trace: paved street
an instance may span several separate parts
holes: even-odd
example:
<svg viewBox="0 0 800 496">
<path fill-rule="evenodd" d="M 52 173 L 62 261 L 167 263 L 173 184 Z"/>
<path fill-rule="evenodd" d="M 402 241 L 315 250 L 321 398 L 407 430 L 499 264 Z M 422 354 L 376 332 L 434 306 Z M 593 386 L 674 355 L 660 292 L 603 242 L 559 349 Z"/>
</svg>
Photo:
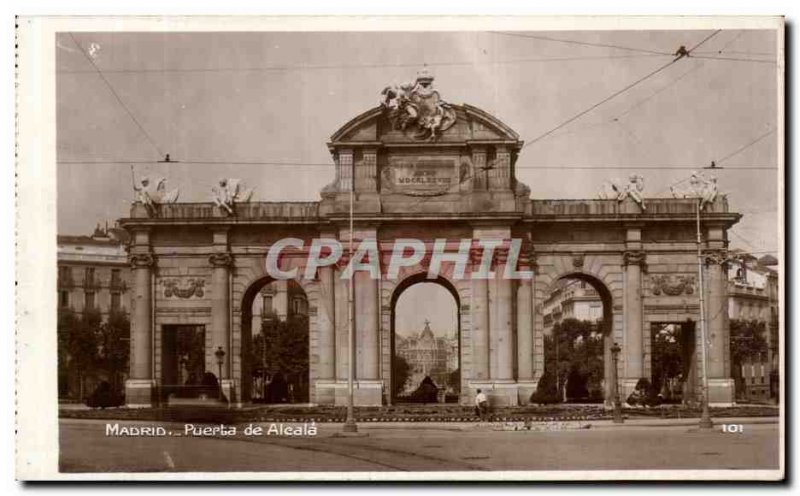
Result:
<svg viewBox="0 0 800 496">
<path fill-rule="evenodd" d="M 343 438 L 334 436 L 342 427 L 337 424 L 319 424 L 316 437 L 244 436 L 240 431 L 232 437 L 177 437 L 184 432 L 184 424 L 156 424 L 140 422 L 119 422 L 120 426 L 145 426 L 162 425 L 176 436 L 150 437 L 106 436 L 106 421 L 60 420 L 61 471 L 69 472 L 259 471 L 412 471 L 658 469 L 777 469 L 779 461 L 779 427 L 773 423 L 744 424 L 744 433 L 724 434 L 718 426 L 713 432 L 698 432 L 688 425 L 650 426 L 632 424 L 621 427 L 599 423 L 590 428 L 549 431 L 498 431 L 487 425 L 463 424 L 368 424 L 360 426 L 366 437 Z"/>
</svg>

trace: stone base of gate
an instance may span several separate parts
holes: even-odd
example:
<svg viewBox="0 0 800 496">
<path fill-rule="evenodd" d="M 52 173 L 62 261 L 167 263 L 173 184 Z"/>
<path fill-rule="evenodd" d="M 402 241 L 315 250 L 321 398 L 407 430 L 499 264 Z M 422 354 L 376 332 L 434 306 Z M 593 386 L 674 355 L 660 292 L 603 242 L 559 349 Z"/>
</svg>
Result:
<svg viewBox="0 0 800 496">
<path fill-rule="evenodd" d="M 733 379 L 716 379 L 708 378 L 709 394 L 709 406 L 733 406 L 735 395 L 735 385 Z"/>
<path fill-rule="evenodd" d="M 383 383 L 379 380 L 358 380 L 353 382 L 354 406 L 367 406 L 378 407 L 382 406 L 383 400 Z M 317 398 L 333 398 L 333 404 L 336 406 L 346 406 L 348 402 L 348 384 L 346 380 L 344 381 L 327 381 L 323 385 L 321 380 L 317 382 Z M 327 404 L 318 401 L 317 404 Z"/>
<path fill-rule="evenodd" d="M 517 381 L 518 393 L 518 405 L 526 405 L 530 404 L 530 399 L 534 392 L 536 391 L 537 383 L 536 381 Z"/>
<path fill-rule="evenodd" d="M 518 383 L 514 381 L 492 380 L 483 382 L 470 381 L 468 385 L 469 390 L 470 404 L 474 404 L 474 399 L 477 393 L 478 388 L 486 395 L 489 401 L 491 407 L 517 406 L 519 403 Z"/>
<path fill-rule="evenodd" d="M 335 405 L 335 393 L 337 381 L 332 379 L 320 379 L 315 381 L 314 397 L 310 399 L 313 404 L 320 405 Z"/>
<path fill-rule="evenodd" d="M 125 384 L 125 397 L 126 407 L 131 408 L 149 408 L 153 406 L 155 389 L 153 380 L 143 379 L 128 379 Z"/>
<path fill-rule="evenodd" d="M 623 407 L 625 405 L 628 397 L 635 391 L 639 378 L 633 378 L 629 379 L 627 378 L 625 379 L 620 379 L 619 387 L 620 401 Z"/>
</svg>

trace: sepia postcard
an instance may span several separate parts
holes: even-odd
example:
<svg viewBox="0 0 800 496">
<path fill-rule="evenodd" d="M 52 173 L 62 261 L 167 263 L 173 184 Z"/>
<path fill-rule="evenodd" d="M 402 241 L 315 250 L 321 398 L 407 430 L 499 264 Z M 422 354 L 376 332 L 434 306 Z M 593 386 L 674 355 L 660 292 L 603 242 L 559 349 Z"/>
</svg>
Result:
<svg viewBox="0 0 800 496">
<path fill-rule="evenodd" d="M 17 477 L 22 480 L 711 480 L 776 481 L 785 479 L 784 26 L 783 17 L 18 17 L 17 22 Z"/>
</svg>

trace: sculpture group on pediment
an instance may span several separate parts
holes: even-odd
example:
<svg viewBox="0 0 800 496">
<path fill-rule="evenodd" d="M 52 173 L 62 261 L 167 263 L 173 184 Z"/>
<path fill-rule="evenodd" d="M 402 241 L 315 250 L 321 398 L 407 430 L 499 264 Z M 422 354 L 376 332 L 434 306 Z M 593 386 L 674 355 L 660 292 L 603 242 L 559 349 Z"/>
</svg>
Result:
<svg viewBox="0 0 800 496">
<path fill-rule="evenodd" d="M 143 204 L 149 216 L 154 217 L 158 216 L 160 204 L 173 203 L 177 202 L 180 192 L 178 188 L 167 190 L 166 185 L 166 178 L 159 178 L 155 182 L 151 181 L 149 177 L 145 176 L 140 177 L 138 181 L 134 177 L 133 169 L 131 166 L 132 184 L 136 198 L 133 202 Z"/>
<path fill-rule="evenodd" d="M 216 206 L 220 208 L 226 215 L 235 215 L 235 203 L 244 203 L 249 202 L 253 195 L 255 189 L 246 187 L 245 183 L 238 179 L 226 178 L 221 178 L 216 186 L 212 187 L 212 198 Z"/>
<path fill-rule="evenodd" d="M 643 194 L 644 188 L 644 180 L 643 176 L 637 174 L 633 174 L 629 176 L 627 184 L 623 186 L 621 181 L 617 179 L 608 180 L 603 183 L 599 195 L 600 199 L 612 199 L 621 202 L 629 197 L 637 203 L 643 211 L 646 210 Z"/>
<path fill-rule="evenodd" d="M 708 205 L 713 204 L 718 194 L 718 189 L 717 178 L 713 176 L 707 176 L 695 170 L 688 181 L 688 185 L 684 188 L 676 188 L 676 184 L 669 188 L 674 198 L 694 198 L 700 200 L 700 208 L 703 209 Z"/>
<path fill-rule="evenodd" d="M 414 138 L 434 141 L 445 131 L 454 125 L 456 121 L 456 111 L 446 102 L 442 100 L 438 92 L 433 87 L 433 77 L 425 69 L 419 73 L 415 83 L 386 86 L 381 93 L 381 104 L 394 128 L 404 131 L 413 128 L 417 129 Z"/>
</svg>

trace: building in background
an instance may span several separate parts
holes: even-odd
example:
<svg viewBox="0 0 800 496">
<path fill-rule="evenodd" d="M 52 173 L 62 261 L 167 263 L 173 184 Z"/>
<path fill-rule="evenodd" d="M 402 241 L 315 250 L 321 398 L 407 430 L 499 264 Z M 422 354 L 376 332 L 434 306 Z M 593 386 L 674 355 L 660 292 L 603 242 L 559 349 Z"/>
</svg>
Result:
<svg viewBox="0 0 800 496">
<path fill-rule="evenodd" d="M 253 330 L 260 330 L 263 322 L 276 318 L 280 321 L 284 321 L 293 316 L 308 316 L 308 299 L 304 291 L 296 282 L 289 280 L 276 280 L 263 287 L 259 292 L 259 297 L 254 299 L 252 315 L 253 315 Z"/>
<path fill-rule="evenodd" d="M 558 323 L 566 319 L 572 319 L 596 322 L 603 320 L 603 304 L 597 291 L 587 282 L 575 279 L 561 279 L 544 301 L 543 309 L 545 334 L 551 334 L 553 327 Z"/>
<path fill-rule="evenodd" d="M 97 309 L 106 320 L 110 311 L 119 311 L 127 314 L 130 309 L 130 281 L 131 271 L 128 262 L 127 248 L 128 236 L 125 231 L 117 228 L 105 229 L 98 226 L 91 236 L 58 235 L 57 239 L 58 289 L 58 309 L 82 312 L 87 309 Z"/>
<path fill-rule="evenodd" d="M 62 329 L 62 318 L 78 323 L 83 321 L 84 313 L 97 311 L 102 322 L 108 322 L 110 315 L 115 312 L 124 315 L 124 321 L 129 321 L 131 286 L 131 269 L 128 261 L 127 246 L 129 238 L 127 232 L 118 228 L 102 228 L 98 225 L 92 235 L 57 235 L 57 303 L 59 320 L 58 333 L 69 333 Z M 94 363 L 77 367 L 76 350 L 80 348 L 75 342 L 90 343 L 98 348 L 98 357 L 104 353 L 102 341 L 96 336 L 59 335 L 59 358 L 59 373 L 58 382 L 59 398 L 82 401 L 92 392 L 100 381 L 108 381 L 120 391 L 127 376 L 127 364 L 119 374 L 109 373 Z M 82 324 L 76 327 L 77 332 L 92 333 Z M 119 338 L 124 341 L 123 348 L 129 346 L 129 335 Z M 122 343 L 113 343 L 117 347 Z"/>
<path fill-rule="evenodd" d="M 415 390 L 426 376 L 430 376 L 437 386 L 446 390 L 451 391 L 458 389 L 458 384 L 451 384 L 450 374 L 458 368 L 458 338 L 456 333 L 443 337 L 436 337 L 430 327 L 430 322 L 426 320 L 424 330 L 406 337 L 396 335 L 395 350 L 396 354 L 406 360 L 410 367 L 409 378 L 402 393 L 410 393 Z"/>
<path fill-rule="evenodd" d="M 779 293 L 777 265 L 777 258 L 768 255 L 758 259 L 751 255 L 744 255 L 729 264 L 728 275 L 728 296 L 729 318 L 764 323 L 766 330 L 767 351 L 765 355 L 741 365 L 741 374 L 744 390 L 737 393 L 738 399 L 757 400 L 764 400 L 777 397 L 779 388 L 779 364 L 778 311 Z"/>
</svg>

